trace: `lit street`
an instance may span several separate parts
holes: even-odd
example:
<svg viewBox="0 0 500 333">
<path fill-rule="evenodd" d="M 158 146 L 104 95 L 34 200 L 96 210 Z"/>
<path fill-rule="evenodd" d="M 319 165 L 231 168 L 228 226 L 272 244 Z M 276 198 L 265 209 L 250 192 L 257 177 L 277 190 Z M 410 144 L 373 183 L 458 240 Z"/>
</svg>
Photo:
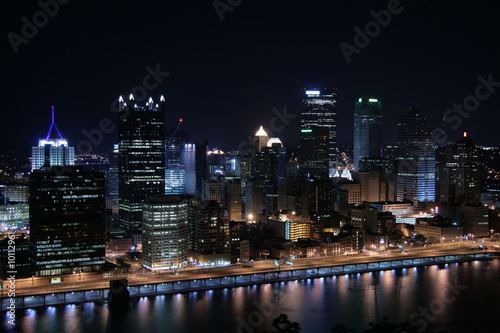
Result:
<svg viewBox="0 0 500 333">
<path fill-rule="evenodd" d="M 343 256 L 312 258 L 295 260 L 291 265 L 281 263 L 279 269 L 272 260 L 262 261 L 255 261 L 251 267 L 243 267 L 239 265 L 210 268 L 193 268 L 179 271 L 177 276 L 170 273 L 131 273 L 127 275 L 117 275 L 103 279 L 102 274 L 74 274 L 68 283 L 68 277 L 64 276 L 63 282 L 54 284 L 44 284 L 36 277 L 16 281 L 16 295 L 30 295 L 85 290 L 108 288 L 110 279 L 128 279 L 129 285 L 138 285 L 195 279 L 204 279 L 228 276 L 232 275 L 262 273 L 281 270 L 281 271 L 306 268 L 322 267 L 336 265 L 356 264 L 381 261 L 431 256 L 462 254 L 484 252 L 484 250 L 478 250 L 472 251 L 471 248 L 478 245 L 471 242 L 464 244 L 438 244 L 427 247 L 409 248 L 406 253 L 394 253 L 392 249 L 370 256 L 363 254 L 349 256 Z M 487 246 L 489 251 L 496 250 L 498 245 L 485 241 L 483 246 Z"/>
</svg>

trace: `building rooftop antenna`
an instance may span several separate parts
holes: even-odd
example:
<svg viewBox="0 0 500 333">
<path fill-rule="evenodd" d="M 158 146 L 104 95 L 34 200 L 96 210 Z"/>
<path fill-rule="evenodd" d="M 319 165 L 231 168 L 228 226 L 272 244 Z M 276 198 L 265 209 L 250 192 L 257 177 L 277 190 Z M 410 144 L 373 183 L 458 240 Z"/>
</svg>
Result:
<svg viewBox="0 0 500 333">
<path fill-rule="evenodd" d="M 63 140 L 63 138 L 59 130 L 58 129 L 57 125 L 55 123 L 54 106 L 52 106 L 52 121 L 47 135 L 46 140 L 50 140 L 49 139 L 51 135 L 52 130 L 55 126 L 55 130 L 56 129 L 60 139 Z"/>
</svg>

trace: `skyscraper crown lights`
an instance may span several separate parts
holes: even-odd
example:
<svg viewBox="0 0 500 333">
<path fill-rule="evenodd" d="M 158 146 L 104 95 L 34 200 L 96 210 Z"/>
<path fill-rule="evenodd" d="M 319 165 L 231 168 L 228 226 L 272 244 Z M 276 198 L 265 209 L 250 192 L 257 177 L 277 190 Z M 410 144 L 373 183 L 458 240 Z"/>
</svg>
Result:
<svg viewBox="0 0 500 333">
<path fill-rule="evenodd" d="M 135 103 L 134 102 L 133 107 L 134 111 L 160 111 L 160 109 L 159 104 L 155 104 L 152 97 L 149 97 L 148 102 L 144 105 L 146 106 L 141 106 Z M 123 96 L 120 95 L 118 100 L 119 104 L 119 109 L 122 110 L 124 109 L 126 103 L 123 97 Z M 135 98 L 133 94 L 130 94 L 128 100 L 130 102 L 135 101 Z M 160 96 L 160 101 L 161 103 L 165 103 L 165 99 L 163 95 Z M 133 104 L 128 104 L 129 106 Z"/>
<path fill-rule="evenodd" d="M 52 106 L 52 121 L 48 132 L 46 138 L 39 139 L 38 147 L 42 147 L 48 145 L 58 147 L 67 147 L 68 145 L 68 141 L 62 137 L 62 136 L 55 122 L 54 106 Z M 57 133 L 57 137 L 51 138 L 52 132 L 54 128 L 56 129 Z"/>
</svg>

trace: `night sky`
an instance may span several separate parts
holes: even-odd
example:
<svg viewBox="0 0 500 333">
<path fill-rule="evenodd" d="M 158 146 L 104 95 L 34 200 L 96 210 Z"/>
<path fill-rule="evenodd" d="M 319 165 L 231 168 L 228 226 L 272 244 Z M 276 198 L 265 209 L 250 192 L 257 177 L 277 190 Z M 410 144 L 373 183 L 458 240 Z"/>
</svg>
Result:
<svg viewBox="0 0 500 333">
<path fill-rule="evenodd" d="M 479 75 L 500 82 L 500 7 L 496 1 L 401 1 L 397 14 L 392 14 L 390 23 L 371 38 L 370 43 L 351 56 L 349 65 L 339 46 L 342 41 L 354 46 L 355 26 L 365 31 L 365 25 L 374 19 L 370 12 L 386 9 L 394 1 L 282 1 L 232 0 L 234 10 L 224 12 L 222 22 L 211 1 L 94 1 L 72 0 L 60 6 L 58 12 L 38 28 L 38 33 L 19 44 L 17 55 L 8 37 L 9 31 L 22 37 L 23 16 L 31 23 L 42 7 L 35 1 L 4 0 L 0 6 L 1 54 L 0 72 L 2 109 L 1 148 L 14 148 L 20 155 L 29 156 L 31 148 L 49 129 L 51 104 L 55 106 L 57 125 L 73 146 L 85 138 L 81 131 L 98 128 L 102 118 L 111 118 L 117 124 L 117 115 L 111 109 L 112 102 L 121 94 L 127 96 L 135 86 L 142 86 L 148 67 L 169 73 L 156 88 L 147 92 L 156 102 L 163 93 L 167 100 L 167 125 L 174 126 L 179 118 L 184 118 L 181 129 L 189 131 L 193 142 L 208 139 L 211 146 L 235 147 L 258 129 L 259 125 L 269 126 L 275 108 L 297 115 L 279 135 L 285 144 L 297 144 L 300 119 L 300 88 L 338 87 L 338 142 L 352 143 L 354 103 L 360 96 L 372 96 L 381 99 L 384 116 L 384 143 L 396 143 L 396 114 L 399 109 L 410 106 L 419 108 L 432 127 L 441 127 L 444 112 L 475 93 Z M 465 130 L 477 144 L 498 145 L 500 87 L 497 87 L 457 129 L 447 128 L 447 134 L 455 140 Z M 95 150 L 108 151 L 117 139 L 116 127 Z"/>
</svg>

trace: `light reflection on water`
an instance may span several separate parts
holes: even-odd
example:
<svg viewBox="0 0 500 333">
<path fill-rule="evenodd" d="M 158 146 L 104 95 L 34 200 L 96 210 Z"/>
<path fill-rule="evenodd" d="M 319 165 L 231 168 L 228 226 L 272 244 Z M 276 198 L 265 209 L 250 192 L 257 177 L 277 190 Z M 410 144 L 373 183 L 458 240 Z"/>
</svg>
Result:
<svg viewBox="0 0 500 333">
<path fill-rule="evenodd" d="M 358 330 L 367 328 L 369 322 L 379 322 L 384 315 L 392 322 L 402 322 L 423 308 L 427 308 L 433 302 L 451 298 L 455 294 L 452 287 L 457 279 L 458 283 L 467 287 L 428 322 L 431 332 L 446 329 L 453 331 L 475 331 L 478 325 L 498 325 L 495 305 L 500 296 L 500 259 L 488 262 L 482 261 L 394 270 L 311 279 L 289 281 L 278 283 L 187 293 L 137 298 L 132 300 L 130 310 L 123 313 L 109 312 L 106 304 L 90 303 L 17 311 L 17 327 L 24 332 L 131 332 L 239 332 L 247 332 L 249 328 L 257 332 L 263 330 L 271 331 L 271 321 L 281 313 L 285 313 L 293 321 L 299 322 L 304 332 L 326 332 L 339 323 Z M 3 312 L 3 329 L 9 328 L 6 316 Z"/>
</svg>

